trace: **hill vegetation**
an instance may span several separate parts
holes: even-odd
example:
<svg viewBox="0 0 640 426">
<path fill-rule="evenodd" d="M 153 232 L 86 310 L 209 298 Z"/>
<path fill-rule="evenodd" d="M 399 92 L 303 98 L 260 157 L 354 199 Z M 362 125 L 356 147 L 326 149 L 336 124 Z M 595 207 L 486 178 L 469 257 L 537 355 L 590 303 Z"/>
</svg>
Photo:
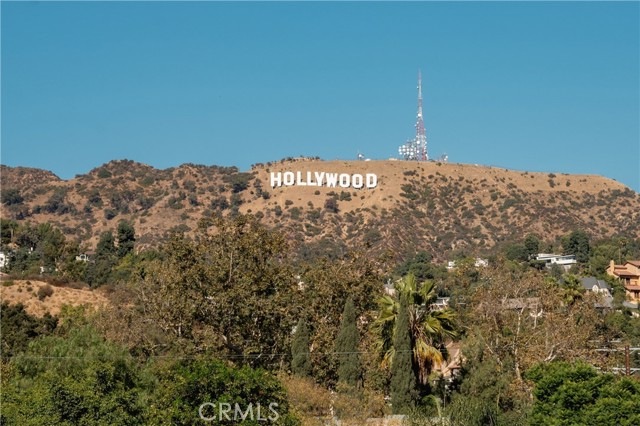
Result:
<svg viewBox="0 0 640 426">
<path fill-rule="evenodd" d="M 281 230 L 292 241 L 339 255 L 347 247 L 366 247 L 369 252 L 378 254 L 390 251 L 398 259 L 421 250 L 431 251 L 441 262 L 450 253 L 483 253 L 528 233 L 544 234 L 551 240 L 578 228 L 596 239 L 615 236 L 640 237 L 640 195 L 620 183 L 597 176 L 522 172 L 473 165 L 392 161 L 349 162 L 294 159 L 256 165 L 246 174 L 236 168 L 188 164 L 163 170 L 126 160 L 111 162 L 68 181 L 61 180 L 50 172 L 34 169 L 1 167 L 3 219 L 54 224 L 70 239 L 79 241 L 87 250 L 95 247 L 102 233 L 115 227 L 114 223 L 125 220 L 136 228 L 139 247 L 156 246 L 176 231 L 195 235 L 199 220 L 213 216 L 234 216 L 240 213 L 253 213 L 263 223 Z M 301 186 L 270 188 L 270 171 L 327 171 L 377 174 L 379 182 L 375 189 L 353 189 Z"/>
<path fill-rule="evenodd" d="M 1 345 L 2 424 L 114 424 L 197 425 L 208 419 L 218 424 L 256 425 L 256 407 L 276 425 L 321 425 L 335 417 L 351 424 L 398 413 L 419 424 L 486 425 L 607 424 L 638 424 L 640 388 L 633 379 L 613 374 L 624 364 L 623 345 L 640 346 L 640 315 L 624 303 L 623 285 L 604 273 L 609 260 L 640 259 L 639 195 L 619 184 L 600 177 L 536 174 L 453 164 L 389 162 L 327 162 L 296 160 L 254 166 L 247 174 L 232 168 L 187 165 L 162 171 L 128 161 L 113 162 L 66 182 L 39 170 L 2 168 L 3 216 L 0 222 L 0 243 L 9 260 L 2 277 Z M 314 169 L 378 174 L 378 187 L 360 190 L 319 187 L 268 187 L 270 171 L 310 171 Z M 549 269 L 531 257 L 540 251 L 574 253 L 578 262 L 569 272 L 557 267 Z M 597 276 L 612 287 L 611 308 L 603 307 L 601 295 L 585 290 L 579 277 Z M 227 405 L 239 408 L 245 418 L 223 417 Z M 631 355 L 631 366 L 640 368 L 640 353 Z M 476 262 L 477 255 L 488 258 L 488 266 Z M 444 259 L 455 259 L 455 267 L 444 267 Z"/>
</svg>

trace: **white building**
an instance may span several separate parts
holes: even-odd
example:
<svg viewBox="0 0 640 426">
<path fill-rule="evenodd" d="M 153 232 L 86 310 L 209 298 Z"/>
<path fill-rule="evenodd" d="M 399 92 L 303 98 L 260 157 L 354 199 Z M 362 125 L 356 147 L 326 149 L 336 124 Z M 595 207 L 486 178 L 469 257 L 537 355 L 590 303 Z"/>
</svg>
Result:
<svg viewBox="0 0 640 426">
<path fill-rule="evenodd" d="M 536 256 L 536 260 L 545 262 L 545 266 L 548 268 L 555 264 L 561 266 L 567 272 L 573 265 L 577 264 L 576 255 L 562 255 L 552 254 L 540 253 Z"/>
<path fill-rule="evenodd" d="M 0 268 L 3 268 L 9 265 L 9 260 L 8 253 L 7 253 L 0 251 Z"/>
</svg>

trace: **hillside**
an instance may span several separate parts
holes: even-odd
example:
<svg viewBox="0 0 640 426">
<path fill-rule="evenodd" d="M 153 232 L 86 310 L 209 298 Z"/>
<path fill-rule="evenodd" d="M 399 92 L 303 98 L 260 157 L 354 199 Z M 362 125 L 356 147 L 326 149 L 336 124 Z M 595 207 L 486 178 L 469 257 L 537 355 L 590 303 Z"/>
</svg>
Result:
<svg viewBox="0 0 640 426">
<path fill-rule="evenodd" d="M 4 303 L 15 304 L 21 303 L 28 314 L 41 317 L 47 312 L 53 315 L 57 315 L 60 312 L 62 305 L 81 306 L 85 306 L 96 308 L 106 305 L 108 302 L 103 289 L 91 290 L 87 288 L 79 289 L 49 285 L 45 282 L 33 280 L 2 280 L 0 288 L 0 301 Z M 38 296 L 40 290 L 49 287 L 51 294 L 46 297 Z"/>
<path fill-rule="evenodd" d="M 293 242 L 316 243 L 319 250 L 338 250 L 343 246 L 366 247 L 376 253 L 389 249 L 396 254 L 419 249 L 431 250 L 440 260 L 451 250 L 462 249 L 470 253 L 484 251 L 508 239 L 517 239 L 532 231 L 549 240 L 575 229 L 584 229 L 595 238 L 617 235 L 640 237 L 640 194 L 613 180 L 598 176 L 522 172 L 483 166 L 450 163 L 389 161 L 327 161 L 304 159 L 291 159 L 254 165 L 251 171 L 242 174 L 236 168 L 187 164 L 163 170 L 127 160 L 113 161 L 67 181 L 43 170 L 2 166 L 0 170 L 3 195 L 2 217 L 25 221 L 53 223 L 69 236 L 85 243 L 87 250 L 94 246 L 101 232 L 114 229 L 121 219 L 133 221 L 140 246 L 154 245 L 174 231 L 193 233 L 200 219 L 214 214 L 253 213 L 267 224 L 283 230 Z M 337 173 L 378 175 L 377 187 L 369 189 L 292 186 L 270 187 L 270 172 Z"/>
</svg>

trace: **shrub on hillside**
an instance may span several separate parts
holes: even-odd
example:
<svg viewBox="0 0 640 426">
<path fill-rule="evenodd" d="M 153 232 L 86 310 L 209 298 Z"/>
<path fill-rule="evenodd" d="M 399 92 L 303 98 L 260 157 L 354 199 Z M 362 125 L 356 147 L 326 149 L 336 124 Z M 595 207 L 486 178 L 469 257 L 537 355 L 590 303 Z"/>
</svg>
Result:
<svg viewBox="0 0 640 426">
<path fill-rule="evenodd" d="M 40 287 L 36 293 L 39 300 L 42 301 L 46 298 L 52 296 L 54 292 L 53 287 L 48 284 L 47 285 Z"/>
</svg>

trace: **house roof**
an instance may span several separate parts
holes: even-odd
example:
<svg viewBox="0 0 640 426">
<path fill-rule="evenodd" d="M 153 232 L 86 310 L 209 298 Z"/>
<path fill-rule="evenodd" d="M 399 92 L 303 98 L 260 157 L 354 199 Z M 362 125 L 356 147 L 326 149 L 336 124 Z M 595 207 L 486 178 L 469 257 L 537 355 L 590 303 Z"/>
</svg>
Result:
<svg viewBox="0 0 640 426">
<path fill-rule="evenodd" d="M 613 264 L 607 268 L 608 272 L 614 274 L 612 275 L 627 277 L 634 277 L 639 275 L 637 271 L 633 272 L 634 269 L 640 269 L 640 260 L 631 260 L 633 261 L 628 261 L 623 265 Z M 610 267 L 613 266 L 613 268 Z"/>
<path fill-rule="evenodd" d="M 626 276 L 633 277 L 638 276 L 638 273 L 634 273 L 630 271 L 626 270 L 617 270 L 613 272 L 619 276 Z"/>
<path fill-rule="evenodd" d="M 609 285 L 603 280 L 596 279 L 595 277 L 582 277 L 581 280 L 583 287 L 588 290 L 592 290 L 594 286 L 596 286 L 601 289 L 605 289 L 609 290 L 611 289 Z"/>
</svg>

